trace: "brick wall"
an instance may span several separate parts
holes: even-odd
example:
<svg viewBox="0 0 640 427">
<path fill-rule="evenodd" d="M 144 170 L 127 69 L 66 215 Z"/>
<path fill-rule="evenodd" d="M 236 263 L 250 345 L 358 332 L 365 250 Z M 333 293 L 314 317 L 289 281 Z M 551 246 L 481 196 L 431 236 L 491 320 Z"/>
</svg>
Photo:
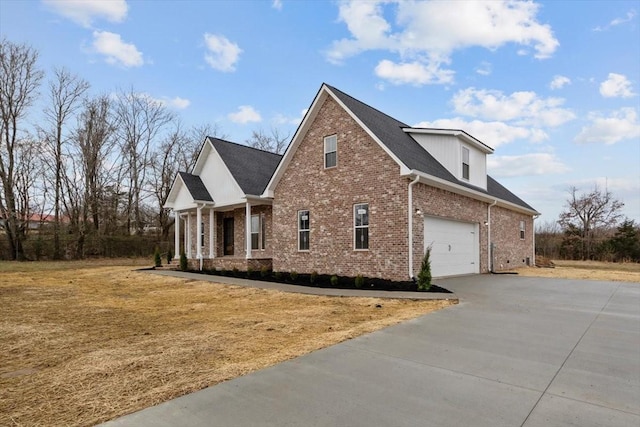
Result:
<svg viewBox="0 0 640 427">
<path fill-rule="evenodd" d="M 274 244 L 273 267 L 275 271 L 295 271 L 306 274 L 315 271 L 321 274 L 355 275 L 360 274 L 395 280 L 406 280 L 408 267 L 407 252 L 407 180 L 399 177 L 399 167 L 333 99 L 327 97 L 317 117 L 294 154 L 275 191 L 273 205 L 273 240 Z M 369 203 L 369 251 L 354 251 L 353 209 L 355 203 Z M 310 210 L 310 251 L 298 252 L 297 210 Z M 324 169 L 324 137 L 337 134 L 337 168 Z"/>
<path fill-rule="evenodd" d="M 528 258 L 533 262 L 533 217 L 526 215 L 500 207 L 494 206 L 491 212 L 492 229 L 491 227 L 492 239 L 494 246 L 494 271 L 514 269 L 513 268 L 525 266 Z M 525 238 L 520 240 L 520 221 L 525 221 Z"/>
</svg>

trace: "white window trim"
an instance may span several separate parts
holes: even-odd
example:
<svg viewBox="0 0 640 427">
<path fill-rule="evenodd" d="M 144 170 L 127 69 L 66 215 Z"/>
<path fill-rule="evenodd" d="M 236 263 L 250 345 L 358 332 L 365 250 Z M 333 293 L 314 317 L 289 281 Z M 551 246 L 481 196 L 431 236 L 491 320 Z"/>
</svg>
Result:
<svg viewBox="0 0 640 427">
<path fill-rule="evenodd" d="M 363 202 L 359 203 L 355 203 L 353 206 L 353 251 L 364 252 L 369 251 L 370 246 L 369 241 L 370 233 L 369 235 L 370 227 L 370 220 L 366 226 L 356 226 L 356 206 L 363 205 L 367 205 L 367 216 L 369 219 L 370 213 L 370 206 L 368 202 L 366 203 Z M 367 248 L 357 248 L 356 234 L 356 230 L 364 228 L 368 229 L 367 236 L 368 234 L 367 244 Z"/>
<path fill-rule="evenodd" d="M 520 229 L 519 232 L 520 240 L 525 240 L 526 236 L 526 222 L 523 220 L 521 220 L 519 225 Z"/>
<path fill-rule="evenodd" d="M 307 231 L 309 236 L 309 241 L 308 239 L 309 247 L 310 249 L 310 211 L 311 210 L 306 209 L 302 209 L 297 211 L 296 215 L 297 229 L 297 246 L 298 252 L 308 252 L 311 250 L 309 249 L 301 249 L 300 246 L 300 235 L 302 231 Z M 308 218 L 308 226 L 309 228 L 305 229 L 300 228 L 301 226 L 300 216 L 301 212 L 307 212 Z"/>
<path fill-rule="evenodd" d="M 471 177 L 470 163 L 471 153 L 469 148 L 464 146 L 461 146 L 461 160 L 460 165 L 461 169 L 461 173 L 460 175 L 462 179 L 466 181 L 470 181 Z M 468 177 L 464 177 L 464 166 L 466 163 L 468 170 Z M 465 154 L 466 152 L 468 156 L 467 162 L 464 161 Z"/>
<path fill-rule="evenodd" d="M 265 235 L 266 231 L 265 224 L 265 216 L 263 212 L 258 214 L 251 214 L 251 251 L 263 251 L 266 249 L 265 240 Z M 257 225 L 258 231 L 256 232 L 253 231 L 253 220 L 254 216 L 258 218 L 258 223 Z M 257 233 L 258 237 L 257 248 L 253 248 L 253 235 Z"/>
<path fill-rule="evenodd" d="M 203 222 L 201 222 L 201 232 L 200 237 L 201 247 L 204 248 L 205 246 L 205 223 Z"/>
<path fill-rule="evenodd" d="M 333 134 L 335 135 L 331 135 L 324 137 L 323 153 L 323 157 L 324 169 L 329 169 L 337 167 L 338 163 L 337 146 L 338 141 L 337 140 L 337 134 Z M 331 166 L 327 166 L 327 154 L 335 152 L 336 162 L 335 160 L 335 165 Z M 332 138 L 334 138 L 336 147 L 335 151 L 332 151 L 328 152 L 327 149 L 327 141 Z"/>
</svg>

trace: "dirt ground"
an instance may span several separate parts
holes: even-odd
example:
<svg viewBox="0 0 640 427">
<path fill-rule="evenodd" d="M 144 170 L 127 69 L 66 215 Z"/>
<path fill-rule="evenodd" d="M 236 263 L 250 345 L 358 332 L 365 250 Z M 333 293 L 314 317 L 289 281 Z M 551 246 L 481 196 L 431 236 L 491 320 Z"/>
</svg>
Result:
<svg viewBox="0 0 640 427">
<path fill-rule="evenodd" d="M 554 260 L 555 268 L 539 268 L 533 267 L 517 269 L 518 274 L 523 276 L 573 279 L 607 281 L 614 281 L 633 282 L 640 283 L 640 263 L 613 263 L 594 261 L 570 261 Z"/>
<path fill-rule="evenodd" d="M 452 301 L 421 301 L 309 296 L 157 276 L 131 270 L 141 261 L 110 261 L 66 263 L 0 263 L 0 425 L 93 425 L 333 344 L 456 303 Z"/>
</svg>

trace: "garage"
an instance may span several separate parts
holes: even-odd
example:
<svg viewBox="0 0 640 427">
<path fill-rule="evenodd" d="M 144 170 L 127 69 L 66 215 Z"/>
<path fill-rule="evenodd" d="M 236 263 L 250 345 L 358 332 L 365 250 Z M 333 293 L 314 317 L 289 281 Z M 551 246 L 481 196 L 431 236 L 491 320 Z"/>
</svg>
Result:
<svg viewBox="0 0 640 427">
<path fill-rule="evenodd" d="M 431 245 L 431 271 L 433 277 L 439 277 L 459 275 L 479 273 L 479 233 L 477 224 L 452 220 L 439 217 L 425 217 L 424 224 L 424 251 Z"/>
</svg>

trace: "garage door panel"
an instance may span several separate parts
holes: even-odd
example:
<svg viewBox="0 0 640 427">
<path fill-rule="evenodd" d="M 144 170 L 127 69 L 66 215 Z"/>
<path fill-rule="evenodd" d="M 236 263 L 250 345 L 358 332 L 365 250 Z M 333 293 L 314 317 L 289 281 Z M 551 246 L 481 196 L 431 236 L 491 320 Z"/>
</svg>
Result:
<svg viewBox="0 0 640 427">
<path fill-rule="evenodd" d="M 479 273 L 479 238 L 477 224 L 462 222 L 436 217 L 425 217 L 424 223 L 425 237 L 424 248 L 431 246 L 431 268 L 433 277 Z"/>
</svg>

